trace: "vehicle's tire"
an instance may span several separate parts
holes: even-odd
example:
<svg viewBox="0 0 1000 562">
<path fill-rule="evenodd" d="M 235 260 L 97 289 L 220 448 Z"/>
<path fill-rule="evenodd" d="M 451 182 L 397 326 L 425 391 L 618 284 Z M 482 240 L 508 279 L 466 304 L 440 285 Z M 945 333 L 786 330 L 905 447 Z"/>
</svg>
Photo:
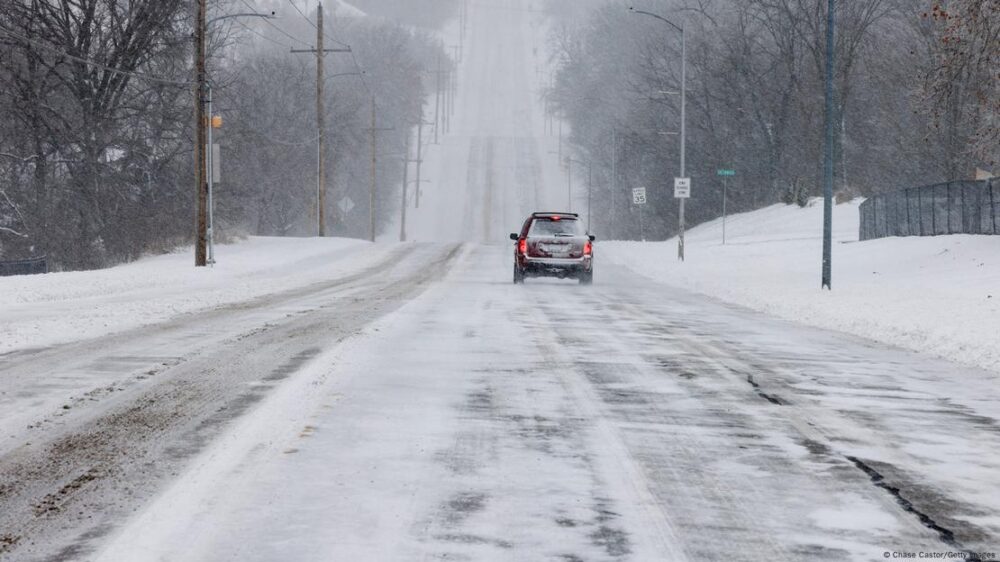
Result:
<svg viewBox="0 0 1000 562">
<path fill-rule="evenodd" d="M 593 282 L 593 271 L 581 274 L 579 278 L 579 283 L 582 285 L 591 285 Z"/>
<path fill-rule="evenodd" d="M 515 264 L 513 270 L 513 284 L 524 284 L 524 274 L 522 270 Z"/>
</svg>

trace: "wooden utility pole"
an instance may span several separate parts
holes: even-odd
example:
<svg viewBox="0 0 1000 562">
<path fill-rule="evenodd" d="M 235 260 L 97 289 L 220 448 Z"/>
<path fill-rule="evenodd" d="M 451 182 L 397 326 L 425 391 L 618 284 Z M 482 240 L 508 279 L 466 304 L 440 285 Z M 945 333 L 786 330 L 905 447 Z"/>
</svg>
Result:
<svg viewBox="0 0 1000 562">
<path fill-rule="evenodd" d="M 436 83 L 435 116 L 435 122 L 434 126 L 435 130 L 434 137 L 434 143 L 439 144 L 439 129 L 441 121 L 441 115 L 440 115 L 442 87 L 441 81 L 442 73 L 442 66 L 441 55 L 439 51 L 437 58 Z"/>
<path fill-rule="evenodd" d="M 408 172 L 410 160 L 409 156 L 410 148 L 410 140 L 411 132 L 408 128 L 405 136 L 403 160 L 404 167 L 403 169 L 402 190 L 401 211 L 400 242 L 406 242 L 406 214 L 407 204 Z"/>
<path fill-rule="evenodd" d="M 416 165 L 415 192 L 415 208 L 419 209 L 421 188 L 422 147 L 422 130 L 425 123 L 423 119 L 423 112 L 421 107 L 421 113 L 418 125 L 417 154 Z"/>
<path fill-rule="evenodd" d="M 196 208 L 195 267 L 204 267 L 207 262 L 207 197 L 208 193 L 206 167 L 206 125 L 205 106 L 206 60 L 205 45 L 206 23 L 206 0 L 197 0 L 196 7 L 195 38 L 195 67 L 196 75 L 194 96 L 195 100 L 195 123 L 196 135 L 194 155 L 195 160 Z"/>
<path fill-rule="evenodd" d="M 324 99 L 324 53 L 331 52 L 350 52 L 351 48 L 329 49 L 324 49 L 324 34 L 323 11 L 322 3 L 318 3 L 317 12 L 317 37 L 315 49 L 292 49 L 291 53 L 314 53 L 317 58 L 316 103 L 316 111 L 318 135 L 317 176 L 317 236 L 321 237 L 326 236 L 325 220 L 326 196 L 326 166 L 325 135 L 326 131 Z"/>
<path fill-rule="evenodd" d="M 377 133 L 381 131 L 390 131 L 394 128 L 377 128 L 377 112 L 376 99 L 372 95 L 371 102 L 371 125 L 369 130 L 370 134 L 371 154 L 370 186 L 369 227 L 369 241 L 375 242 L 376 195 L 377 181 Z"/>
<path fill-rule="evenodd" d="M 323 4 L 319 3 L 317 11 L 317 40 L 316 44 L 317 68 L 317 93 L 316 104 L 318 135 L 317 197 L 318 215 L 318 237 L 325 237 L 325 197 L 326 193 L 325 172 L 325 119 L 323 90 L 324 46 Z"/>
</svg>

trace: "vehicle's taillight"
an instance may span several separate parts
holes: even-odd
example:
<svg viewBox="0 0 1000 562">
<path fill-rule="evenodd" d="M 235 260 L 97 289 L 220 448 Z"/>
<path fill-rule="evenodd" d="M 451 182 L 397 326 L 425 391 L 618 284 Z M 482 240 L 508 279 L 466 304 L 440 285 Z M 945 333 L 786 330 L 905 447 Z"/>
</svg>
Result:
<svg viewBox="0 0 1000 562">
<path fill-rule="evenodd" d="M 519 250 L 521 254 L 526 255 L 527 255 L 527 240 L 522 238 L 519 242 Z"/>
<path fill-rule="evenodd" d="M 592 242 L 590 241 L 586 241 L 584 247 L 584 255 L 588 256 L 592 255 Z"/>
</svg>

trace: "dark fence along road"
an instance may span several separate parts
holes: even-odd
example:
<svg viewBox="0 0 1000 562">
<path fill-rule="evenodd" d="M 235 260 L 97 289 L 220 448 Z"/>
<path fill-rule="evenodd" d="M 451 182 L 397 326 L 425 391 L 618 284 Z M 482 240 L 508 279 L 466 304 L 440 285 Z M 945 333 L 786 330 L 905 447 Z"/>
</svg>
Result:
<svg viewBox="0 0 1000 562">
<path fill-rule="evenodd" d="M 0 276 L 9 276 L 48 273 L 47 262 L 46 257 L 35 258 L 22 260 L 8 261 L 0 261 Z"/>
<path fill-rule="evenodd" d="M 860 205 L 860 241 L 893 236 L 929 236 L 947 234 L 1000 234 L 1000 181 L 994 179 L 979 181 L 959 181 L 905 189 L 871 197 Z"/>
</svg>

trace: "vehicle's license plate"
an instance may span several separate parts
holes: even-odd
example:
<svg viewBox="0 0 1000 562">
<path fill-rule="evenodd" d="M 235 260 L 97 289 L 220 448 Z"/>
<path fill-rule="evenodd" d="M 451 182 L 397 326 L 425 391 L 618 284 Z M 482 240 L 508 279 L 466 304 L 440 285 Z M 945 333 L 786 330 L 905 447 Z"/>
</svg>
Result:
<svg viewBox="0 0 1000 562">
<path fill-rule="evenodd" d="M 562 244 L 547 244 L 542 246 L 543 250 L 553 255 L 564 255 L 569 253 L 569 246 Z"/>
</svg>

